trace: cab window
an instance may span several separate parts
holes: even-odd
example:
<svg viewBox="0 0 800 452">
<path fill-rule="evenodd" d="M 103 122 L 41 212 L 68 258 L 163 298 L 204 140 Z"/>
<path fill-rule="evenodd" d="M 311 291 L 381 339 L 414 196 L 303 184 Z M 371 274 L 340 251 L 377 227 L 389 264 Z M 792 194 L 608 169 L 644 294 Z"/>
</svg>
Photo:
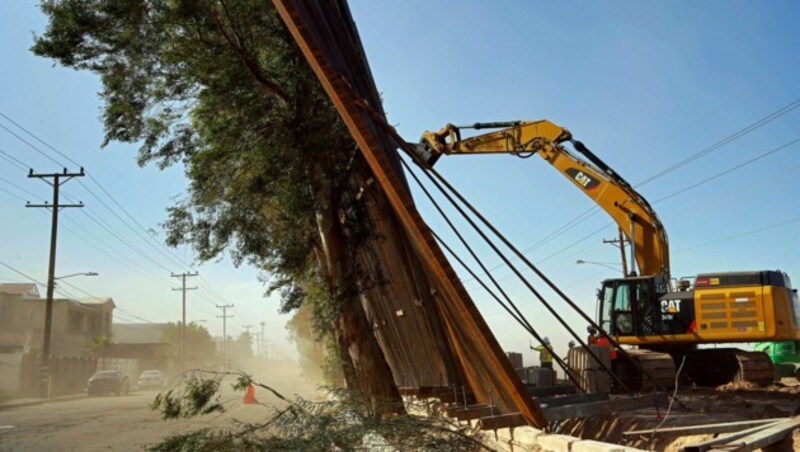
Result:
<svg viewBox="0 0 800 452">
<path fill-rule="evenodd" d="M 633 316 L 630 297 L 630 287 L 628 283 L 621 282 L 616 285 L 614 296 L 614 312 L 613 329 L 617 335 L 630 335 L 634 333 L 633 328 Z"/>
<path fill-rule="evenodd" d="M 613 314 L 613 303 L 614 287 L 613 283 L 609 283 L 604 286 L 602 294 L 601 323 L 602 330 L 611 331 L 611 321 Z"/>
</svg>

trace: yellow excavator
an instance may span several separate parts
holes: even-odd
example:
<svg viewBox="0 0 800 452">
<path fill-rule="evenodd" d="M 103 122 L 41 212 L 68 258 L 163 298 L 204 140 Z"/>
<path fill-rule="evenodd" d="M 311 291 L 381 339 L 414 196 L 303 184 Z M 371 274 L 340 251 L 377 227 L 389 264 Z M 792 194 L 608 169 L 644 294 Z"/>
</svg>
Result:
<svg viewBox="0 0 800 452">
<path fill-rule="evenodd" d="M 800 339 L 800 302 L 787 274 L 772 270 L 701 273 L 692 281 L 685 279 L 677 281 L 671 277 L 667 233 L 652 207 L 634 188 L 567 130 L 546 120 L 478 123 L 467 126 L 448 125 L 437 132 L 425 132 L 416 148 L 417 156 L 431 167 L 442 155 L 511 154 L 520 157 L 540 156 L 612 217 L 627 240 L 630 253 L 630 271 L 626 277 L 604 280 L 598 294 L 598 326 L 619 343 L 637 347 L 627 351 L 639 363 L 635 365 L 619 360 L 614 369 L 630 388 L 668 387 L 674 384 L 676 369 L 681 369 L 681 379 L 702 386 L 714 386 L 733 381 L 747 381 L 762 385 L 773 382 L 773 365 L 766 353 L 727 348 L 699 348 L 699 344 L 717 344 L 796 340 Z M 490 130 L 462 138 L 464 129 Z M 625 246 L 621 236 L 619 246 Z"/>
</svg>

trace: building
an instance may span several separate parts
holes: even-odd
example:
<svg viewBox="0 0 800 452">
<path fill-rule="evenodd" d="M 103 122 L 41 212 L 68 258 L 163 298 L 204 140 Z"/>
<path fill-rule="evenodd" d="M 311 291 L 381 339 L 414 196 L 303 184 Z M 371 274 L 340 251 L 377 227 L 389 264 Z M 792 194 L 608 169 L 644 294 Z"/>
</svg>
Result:
<svg viewBox="0 0 800 452">
<path fill-rule="evenodd" d="M 114 302 L 111 297 L 77 299 L 61 298 L 54 299 L 51 332 L 51 355 L 79 357 L 92 355 L 91 345 L 96 338 L 111 337 Z M 41 297 L 35 284 L 0 284 L 0 353 L 14 353 L 41 350 L 44 330 L 46 299 Z"/>
<path fill-rule="evenodd" d="M 112 343 L 107 354 L 116 358 L 133 359 L 138 361 L 139 370 L 157 369 L 169 371 L 174 364 L 175 356 L 175 348 L 172 343 L 165 341 L 165 335 L 170 326 L 166 323 L 151 323 L 131 324 L 117 324 L 113 325 Z"/>
</svg>

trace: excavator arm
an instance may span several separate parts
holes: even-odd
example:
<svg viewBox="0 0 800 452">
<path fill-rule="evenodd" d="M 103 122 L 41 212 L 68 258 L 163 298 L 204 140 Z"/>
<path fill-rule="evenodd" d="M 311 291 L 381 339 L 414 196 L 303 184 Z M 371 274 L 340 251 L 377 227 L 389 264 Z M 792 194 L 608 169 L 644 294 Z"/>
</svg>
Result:
<svg viewBox="0 0 800 452">
<path fill-rule="evenodd" d="M 418 155 L 422 161 L 431 166 L 443 155 L 478 154 L 493 154 L 504 153 L 526 158 L 536 154 L 550 164 L 612 217 L 631 244 L 631 260 L 635 261 L 641 276 L 664 275 L 668 280 L 670 272 L 667 234 L 656 214 L 647 201 L 633 187 L 579 141 L 574 140 L 569 131 L 546 120 L 528 121 L 481 123 L 460 127 L 449 124 L 437 132 L 425 132 L 416 148 Z M 462 129 L 494 129 L 489 132 L 466 138 L 461 137 Z M 565 147 L 565 143 L 571 143 L 574 153 Z"/>
</svg>

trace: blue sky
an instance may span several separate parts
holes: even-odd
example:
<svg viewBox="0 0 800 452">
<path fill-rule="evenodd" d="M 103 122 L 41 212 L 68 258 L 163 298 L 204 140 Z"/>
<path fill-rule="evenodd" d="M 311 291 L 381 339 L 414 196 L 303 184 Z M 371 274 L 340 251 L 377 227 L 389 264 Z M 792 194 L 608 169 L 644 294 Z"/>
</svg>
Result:
<svg viewBox="0 0 800 452">
<path fill-rule="evenodd" d="M 800 98 L 800 34 L 796 26 L 800 5 L 789 2 L 664 2 L 377 2 L 354 2 L 351 7 L 390 120 L 408 141 L 416 141 L 423 130 L 436 130 L 445 124 L 524 119 L 548 119 L 566 128 L 634 185 Z M 713 271 L 780 268 L 792 275 L 800 275 L 797 257 L 800 246 L 795 234 L 799 225 L 797 171 L 800 162 L 800 142 L 654 205 L 669 233 L 675 277 Z M 594 205 L 540 159 L 521 160 L 507 155 L 441 158 L 436 167 L 523 250 L 532 247 Z M 619 265 L 618 250 L 601 242 L 615 236 L 614 226 L 589 236 L 611 221 L 600 211 L 566 232 L 540 245 L 527 254 L 589 313 L 594 313 L 594 292 L 602 279 L 617 276 L 615 271 L 593 264 L 575 265 L 576 259 Z M 651 202 L 695 184 L 800 137 L 800 107 L 749 134 L 639 188 Z M 526 334 L 473 283 L 466 283 L 504 348 L 520 351 L 528 347 Z M 505 280 L 532 323 L 564 350 L 568 337 L 513 277 Z M 435 231 L 446 232 L 447 227 L 419 195 L 419 207 Z M 584 322 L 568 314 L 575 330 L 584 331 Z M 488 264 L 500 261 L 484 248 L 482 254 Z M 789 224 L 746 235 L 741 234 L 793 220 Z M 558 310 L 566 311 L 564 304 L 545 291 Z M 494 273 L 501 278 L 511 273 L 504 268 Z"/>
<path fill-rule="evenodd" d="M 565 127 L 634 185 L 800 98 L 800 32 L 796 28 L 800 7 L 796 2 L 491 2 L 353 1 L 351 7 L 390 121 L 411 142 L 423 131 L 451 123 L 545 118 Z M 799 137 L 799 108 L 639 189 L 652 202 L 739 165 L 745 166 L 654 205 L 669 233 L 674 276 L 713 271 L 779 268 L 800 279 L 798 225 L 800 143 L 747 164 L 743 163 Z M 0 2 L 0 50 L 6 70 L 0 72 L 0 110 L 81 164 L 145 227 L 157 230 L 171 199 L 186 190 L 182 169 L 137 168 L 134 147 L 113 143 L 103 150 L 98 81 L 93 75 L 60 68 L 27 52 L 34 32 L 44 29 L 44 16 L 29 2 Z M 600 280 L 617 274 L 597 264 L 575 265 L 577 259 L 617 265 L 618 253 L 601 239 L 614 237 L 613 225 L 589 235 L 611 222 L 601 211 L 544 243 L 539 242 L 592 207 L 592 203 L 541 160 L 483 156 L 442 158 L 436 167 L 522 249 L 532 248 L 529 256 L 590 314 L 594 311 L 594 291 Z M 90 241 L 106 242 L 138 263 L 135 271 L 116 262 L 68 230 L 60 230 L 58 274 L 94 270 L 102 276 L 70 280 L 92 294 L 113 296 L 125 311 L 156 321 L 174 320 L 181 314 L 178 293 L 170 291 L 166 270 L 134 253 L 76 209 L 63 212 L 66 226 L 83 231 Z M 235 333 L 244 323 L 267 321 L 272 341 L 282 341 L 285 318 L 277 315 L 275 301 L 262 298 L 263 288 L 252 268 L 235 269 L 225 261 L 197 268 L 221 298 L 206 289 L 190 294 L 190 319 L 206 319 L 213 332 L 221 330 L 213 304 L 222 298 L 236 305 Z M 43 213 L 23 208 L 23 201 L 0 190 L 2 245 L 0 259 L 41 280 L 45 278 L 49 224 Z M 528 337 L 472 283 L 466 284 L 505 349 L 526 349 Z M 126 238 L 173 271 L 181 271 L 120 222 L 75 180 L 64 188 Z M 531 321 L 562 350 L 568 338 L 512 277 L 505 281 Z M 0 179 L 0 188 L 35 202 L 50 198 L 47 186 L 0 158 L 2 177 L 39 195 L 37 200 Z M 53 164 L 0 128 L 0 147 L 40 171 L 55 170 Z M 447 228 L 420 196 L 419 208 L 435 230 L 445 233 Z M 498 263 L 488 250 L 478 247 L 489 265 Z M 174 252 L 182 261 L 193 259 L 187 250 Z M 580 332 L 584 324 L 575 316 L 567 316 Z M 17 278 L 0 268 L 0 278 Z M 500 267 L 495 274 L 503 278 L 509 271 Z"/>
</svg>

